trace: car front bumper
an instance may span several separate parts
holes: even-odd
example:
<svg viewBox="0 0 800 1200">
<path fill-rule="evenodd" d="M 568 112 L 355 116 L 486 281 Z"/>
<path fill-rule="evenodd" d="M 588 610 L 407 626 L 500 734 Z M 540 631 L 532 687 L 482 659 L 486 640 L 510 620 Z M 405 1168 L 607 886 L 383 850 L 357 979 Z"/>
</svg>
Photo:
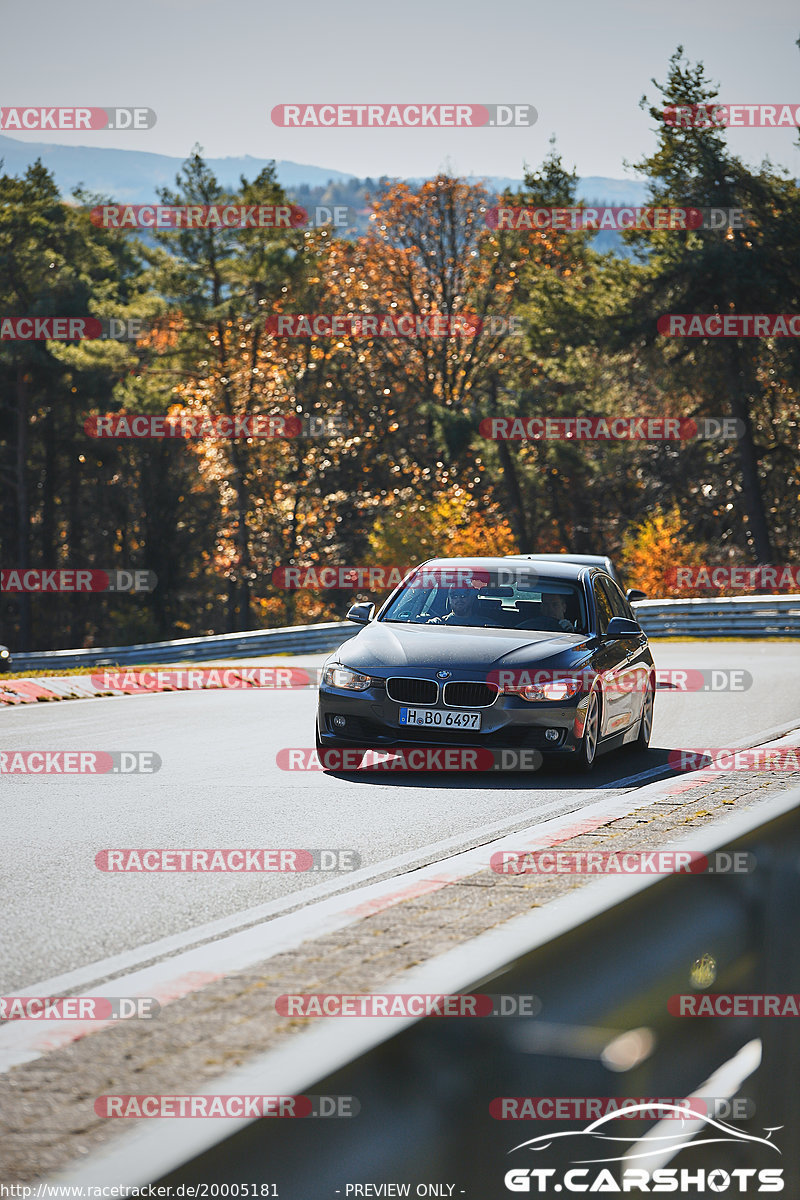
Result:
<svg viewBox="0 0 800 1200">
<path fill-rule="evenodd" d="M 435 746 L 484 746 L 489 749 L 515 749 L 532 748 L 548 754 L 573 755 L 578 750 L 583 734 L 588 692 L 582 692 L 569 700 L 528 702 L 516 696 L 500 694 L 490 706 L 478 708 L 466 707 L 458 711 L 475 711 L 481 714 L 481 730 L 456 729 L 443 726 L 409 726 L 400 724 L 400 709 L 406 706 L 445 712 L 452 711 L 442 704 L 430 705 L 403 703 L 392 700 L 379 683 L 359 693 L 322 684 L 320 688 L 317 723 L 319 742 L 326 747 L 342 746 L 377 747 L 424 745 Z"/>
</svg>

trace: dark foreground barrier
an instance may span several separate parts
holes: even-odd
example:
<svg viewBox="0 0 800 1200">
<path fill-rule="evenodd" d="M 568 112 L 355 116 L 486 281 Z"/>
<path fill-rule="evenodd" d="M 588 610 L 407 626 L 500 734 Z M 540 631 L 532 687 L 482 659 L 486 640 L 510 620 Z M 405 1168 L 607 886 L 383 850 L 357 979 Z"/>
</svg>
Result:
<svg viewBox="0 0 800 1200">
<path fill-rule="evenodd" d="M 343 1095 L 356 1097 L 361 1111 L 351 1119 L 145 1121 L 106 1156 L 59 1177 L 74 1182 L 153 1182 L 188 1185 L 275 1183 L 281 1200 L 323 1200 L 349 1196 L 434 1195 L 493 1200 L 528 1189 L 530 1195 L 583 1194 L 604 1170 L 616 1181 L 624 1170 L 688 1170 L 689 1184 L 671 1189 L 677 1195 L 755 1195 L 779 1189 L 761 1187 L 758 1172 L 783 1170 L 783 1195 L 800 1196 L 800 1016 L 675 1016 L 678 995 L 800 993 L 800 791 L 793 791 L 702 832 L 696 850 L 752 853 L 756 866 L 742 874 L 699 874 L 602 880 L 485 934 L 419 969 L 426 985 L 399 990 L 537 995 L 542 1006 L 535 1017 L 326 1020 L 202 1092 Z M 727 1102 L 718 1111 L 727 1119 L 737 1096 L 746 1118 L 725 1120 L 732 1132 L 695 1131 L 695 1144 L 663 1158 L 674 1137 L 660 1143 L 660 1157 L 638 1157 L 644 1149 L 629 1142 L 599 1142 L 588 1135 L 550 1138 L 540 1150 L 513 1149 L 527 1139 L 585 1129 L 591 1120 L 496 1120 L 501 1097 L 680 1098 L 692 1096 L 708 1081 L 702 1093 Z M 638 1140 L 654 1127 L 653 1119 L 617 1120 L 604 1133 Z M 409 1191 L 362 1190 L 389 1183 L 409 1186 Z M 638 1156 L 622 1162 L 598 1162 L 627 1152 Z M 611 1185 L 592 1188 L 592 1194 L 622 1191 Z M 634 1196 L 652 1190 L 652 1184 L 625 1190 Z M 445 1191 L 418 1190 L 434 1183 Z"/>
</svg>

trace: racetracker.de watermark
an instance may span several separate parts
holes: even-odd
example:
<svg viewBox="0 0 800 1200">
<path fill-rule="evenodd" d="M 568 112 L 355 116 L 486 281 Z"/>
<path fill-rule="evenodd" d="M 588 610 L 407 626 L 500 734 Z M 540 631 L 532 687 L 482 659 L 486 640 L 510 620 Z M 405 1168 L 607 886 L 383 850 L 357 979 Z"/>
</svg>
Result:
<svg viewBox="0 0 800 1200">
<path fill-rule="evenodd" d="M 333 103 L 316 103 L 292 104 L 285 103 L 274 106 L 270 112 L 273 125 L 285 128 L 426 128 L 532 127 L 539 117 L 536 108 L 529 104 L 402 103 L 398 104 L 374 103 L 349 104 Z"/>
<path fill-rule="evenodd" d="M 102 690 L 144 691 L 148 692 L 201 690 L 221 688 L 228 690 L 264 689 L 271 690 L 293 690 L 319 686 L 322 668 L 307 669 L 288 667 L 228 667 L 222 668 L 142 668 L 136 670 L 106 671 L 90 675 L 92 686 Z"/>
<path fill-rule="evenodd" d="M 540 768 L 543 761 L 541 753 L 534 749 L 514 749 L 492 750 L 485 747 L 418 747 L 392 747 L 386 750 L 377 750 L 373 748 L 335 747 L 318 749 L 301 747 L 280 749 L 276 757 L 277 766 L 283 771 L 348 771 L 352 770 L 473 772 L 510 771 L 532 772 Z"/>
<path fill-rule="evenodd" d="M 722 1017 L 800 1017 L 800 994 L 725 994 L 705 993 L 701 994 L 680 994 L 671 996 L 668 1001 L 668 1011 L 675 1017 L 711 1016 Z"/>
<path fill-rule="evenodd" d="M 384 590 L 397 587 L 414 569 L 408 565 L 374 566 L 317 565 L 308 567 L 290 566 L 275 567 L 270 579 L 274 586 L 288 590 L 299 589 L 319 590 L 352 589 Z M 488 571 L 472 568 L 421 568 L 407 583 L 420 590 L 489 584 L 490 578 Z"/>
<path fill-rule="evenodd" d="M 744 771 L 800 771 L 800 746 L 774 747 L 760 746 L 747 749 L 727 748 L 683 749 L 670 751 L 668 762 L 670 769 L 686 772 L 705 770 L 713 770 L 721 772 Z"/>
<path fill-rule="evenodd" d="M 345 417 L 339 415 L 323 416 L 274 415 L 246 413 L 232 416 L 221 414 L 199 414 L 186 411 L 158 416 L 125 412 L 90 416 L 83 423 L 84 432 L 90 437 L 100 439 L 166 440 L 183 439 L 215 441 L 226 440 L 276 440 L 308 437 L 313 438 L 344 436 L 349 430 Z"/>
<path fill-rule="evenodd" d="M 662 111 L 665 124 L 673 128 L 692 129 L 701 129 L 735 127 L 760 128 L 790 128 L 800 125 L 800 105 L 769 103 L 718 103 L 714 102 L 696 105 L 669 105 Z"/>
<path fill-rule="evenodd" d="M 490 336 L 519 336 L 523 335 L 522 318 L 497 314 L 480 317 L 474 314 L 463 313 L 452 315 L 441 313 L 422 314 L 393 312 L 387 313 L 350 313 L 341 314 L 319 313 L 273 314 L 267 317 L 264 325 L 265 331 L 277 338 L 312 338 L 319 337 L 366 338 L 475 338 L 483 334 Z"/>
<path fill-rule="evenodd" d="M 122 341 L 127 340 L 136 341 L 148 332 L 147 324 L 143 319 L 133 318 L 58 317 L 19 316 L 15 317 L 0 317 L 0 341 L 42 341 L 109 340 Z"/>
<path fill-rule="evenodd" d="M 500 690 L 514 694 L 528 688 L 532 697 L 537 690 L 542 692 L 542 699 L 560 699 L 570 694 L 590 690 L 599 676 L 593 671 L 570 671 L 566 669 L 522 669 L 500 668 L 487 673 L 486 682 L 495 684 Z M 656 689 L 684 692 L 718 692 L 731 691 L 739 693 L 751 689 L 753 682 L 752 674 L 744 669 L 655 668 Z M 650 673 L 638 671 L 627 675 L 614 673 L 613 690 L 618 693 L 648 692 L 653 687 Z"/>
<path fill-rule="evenodd" d="M 561 1121 L 590 1120 L 618 1113 L 622 1119 L 640 1119 L 660 1120 L 664 1116 L 662 1105 L 673 1105 L 684 1111 L 687 1119 L 697 1116 L 706 1116 L 742 1120 L 751 1118 L 755 1112 L 755 1103 L 749 1098 L 706 1097 L 696 1096 L 685 1098 L 641 1097 L 624 1098 L 616 1097 L 571 1097 L 518 1096 L 493 1098 L 489 1106 L 490 1115 L 497 1120 L 554 1120 Z M 651 1110 L 625 1111 L 633 1106 L 653 1105 Z"/>
<path fill-rule="evenodd" d="M 73 130 L 84 131 L 109 129 L 118 130 L 144 130 L 154 128 L 157 119 L 155 111 L 148 107 L 6 107 L 0 108 L 0 131 Z"/>
<path fill-rule="evenodd" d="M 487 417 L 480 422 L 479 433 L 485 438 L 492 440 L 536 441 L 541 440 L 570 441 L 676 441 L 729 440 L 743 437 L 744 421 L 730 417 L 657 418 L 627 416 L 609 417 L 593 415 L 571 417 Z"/>
<path fill-rule="evenodd" d="M 701 338 L 745 338 L 800 337 L 800 314 L 751 314 L 713 313 L 709 314 L 665 314 L 658 318 L 657 329 L 659 334 L 670 337 Z"/>
<path fill-rule="evenodd" d="M 160 770 L 162 763 L 161 757 L 153 751 L 92 751 L 84 750 L 62 751 L 36 750 L 27 751 L 15 750 L 11 751 L 0 751 L 0 774 L 106 775 L 111 774 L 151 774 Z"/>
<path fill-rule="evenodd" d="M 102 997 L 80 996 L 60 997 L 0 996 L 0 1021 L 29 1020 L 56 1020 L 107 1021 L 115 1019 L 151 1019 L 158 1015 L 160 1008 L 159 1002 L 153 997 Z"/>
<path fill-rule="evenodd" d="M 113 593 L 128 592 L 143 593 L 152 592 L 157 585 L 157 576 L 153 571 L 136 569 L 108 570 L 67 568 L 45 569 L 9 569 L 0 570 L 0 593 Z"/>
<path fill-rule="evenodd" d="M 99 228 L 122 230 L 144 229 L 164 231 L 194 229 L 272 229 L 295 230 L 326 227 L 341 228 L 352 228 L 357 222 L 357 211 L 346 205 L 304 207 L 297 205 L 226 204 L 209 205 L 117 204 L 95 206 L 89 211 L 90 221 Z"/>
<path fill-rule="evenodd" d="M 357 566 L 315 564 L 307 566 L 280 566 L 273 569 L 271 583 L 281 589 L 342 590 L 365 589 L 373 592 L 396 588 L 404 580 L 407 587 L 419 591 L 454 588 L 513 585 L 523 588 L 533 587 L 542 579 L 547 580 L 547 572 L 535 566 L 510 568 L 502 567 L 493 568 L 491 572 L 481 567 L 446 567 L 426 566 L 416 569 L 408 565 L 383 565 Z"/>
<path fill-rule="evenodd" d="M 748 592 L 781 591 L 800 592 L 800 564 L 764 565 L 749 567 L 703 564 L 691 566 L 676 566 L 669 568 L 666 574 L 666 584 L 674 589 L 722 589 Z"/>
<path fill-rule="evenodd" d="M 571 851 L 557 849 L 502 851 L 491 855 L 490 866 L 493 873 L 514 875 L 531 874 L 623 875 L 642 874 L 670 875 L 677 874 L 749 874 L 755 870 L 756 863 L 755 856 L 748 852 L 734 852 L 720 851 L 707 855 L 693 851 L 613 851 L 593 850 Z"/>
<path fill-rule="evenodd" d="M 307 1118 L 312 1117 L 341 1118 L 357 1116 L 361 1107 L 357 1097 L 349 1095 L 221 1095 L 105 1094 L 94 1101 L 94 1113 L 101 1118 L 232 1118 Z"/>
<path fill-rule="evenodd" d="M 647 207 L 614 206 L 610 207 L 510 207 L 497 206 L 486 209 L 485 219 L 488 226 L 497 230 L 579 232 L 592 232 L 632 230 L 654 232 L 669 230 L 725 229 L 743 229 L 749 216 L 747 210 L 736 208 Z"/>
<path fill-rule="evenodd" d="M 358 870 L 362 859 L 356 850 L 345 848 L 289 849 L 252 848 L 229 848 L 187 849 L 165 848 L 137 849 L 130 848 L 106 849 L 97 852 L 94 862 L 98 870 L 110 873 L 285 873 Z"/>
<path fill-rule="evenodd" d="M 275 1010 L 281 1016 L 318 1017 L 479 1017 L 536 1016 L 541 1010 L 541 1001 L 533 994 L 504 994 L 346 993 L 305 994 L 284 994 L 276 998 Z"/>
</svg>

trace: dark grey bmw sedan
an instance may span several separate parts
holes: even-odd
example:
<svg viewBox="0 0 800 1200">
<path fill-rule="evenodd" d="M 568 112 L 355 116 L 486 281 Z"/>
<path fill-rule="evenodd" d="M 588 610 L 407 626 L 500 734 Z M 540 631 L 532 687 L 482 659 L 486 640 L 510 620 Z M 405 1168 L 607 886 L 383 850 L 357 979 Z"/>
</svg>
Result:
<svg viewBox="0 0 800 1200">
<path fill-rule="evenodd" d="M 516 557 L 433 559 L 411 571 L 376 614 L 374 604 L 355 604 L 346 616 L 365 627 L 331 656 L 323 668 L 317 720 L 317 746 L 372 749 L 426 745 L 485 747 L 492 750 L 533 748 L 544 754 L 569 758 L 584 770 L 590 770 L 598 754 L 629 743 L 643 750 L 649 745 L 655 692 L 655 668 L 648 641 L 615 581 L 604 570 L 571 563 L 538 562 Z"/>
</svg>

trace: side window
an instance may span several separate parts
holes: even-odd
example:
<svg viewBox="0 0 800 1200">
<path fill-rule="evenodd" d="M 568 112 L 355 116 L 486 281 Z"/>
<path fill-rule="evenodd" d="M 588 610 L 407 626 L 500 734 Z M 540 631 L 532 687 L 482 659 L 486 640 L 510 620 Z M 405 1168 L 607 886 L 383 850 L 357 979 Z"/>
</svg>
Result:
<svg viewBox="0 0 800 1200">
<path fill-rule="evenodd" d="M 593 586 L 594 596 L 598 619 L 598 631 L 601 635 L 605 633 L 613 614 L 609 600 L 602 585 L 601 579 L 595 579 Z"/>
<path fill-rule="evenodd" d="M 602 579 L 601 584 L 607 594 L 611 607 L 613 615 L 632 620 L 630 612 L 624 597 L 617 586 L 612 580 Z"/>
</svg>

